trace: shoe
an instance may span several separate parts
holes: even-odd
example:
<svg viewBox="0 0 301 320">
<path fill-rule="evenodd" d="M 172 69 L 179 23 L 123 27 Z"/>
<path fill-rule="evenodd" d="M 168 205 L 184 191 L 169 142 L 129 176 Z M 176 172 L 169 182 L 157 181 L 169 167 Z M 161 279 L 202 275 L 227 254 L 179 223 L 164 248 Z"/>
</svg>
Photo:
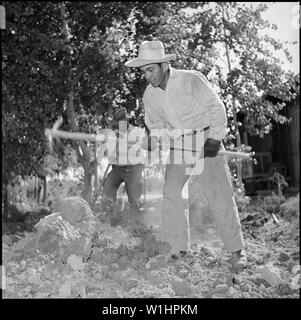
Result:
<svg viewBox="0 0 301 320">
<path fill-rule="evenodd" d="M 233 252 L 231 258 L 232 268 L 237 272 L 241 271 L 247 267 L 247 259 L 246 252 L 242 249 L 235 252 Z"/>
</svg>

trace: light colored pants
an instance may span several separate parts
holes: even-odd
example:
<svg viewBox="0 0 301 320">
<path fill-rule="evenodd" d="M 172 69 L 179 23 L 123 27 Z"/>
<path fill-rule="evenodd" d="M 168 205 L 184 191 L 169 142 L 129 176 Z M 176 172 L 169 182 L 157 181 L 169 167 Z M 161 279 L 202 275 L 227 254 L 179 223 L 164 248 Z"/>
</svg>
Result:
<svg viewBox="0 0 301 320">
<path fill-rule="evenodd" d="M 225 248 L 232 252 L 242 249 L 244 247 L 244 243 L 238 211 L 234 197 L 232 185 L 230 178 L 228 165 L 224 156 L 216 156 L 218 157 L 204 159 L 204 169 L 202 173 L 194 177 L 194 181 L 199 183 L 208 201 L 209 208 L 215 219 L 217 229 L 224 244 Z M 182 198 L 182 190 L 184 185 L 189 178 L 185 173 L 186 165 L 176 164 L 166 164 L 165 183 L 163 191 L 162 222 L 162 232 L 163 240 L 169 243 L 172 248 L 172 253 L 177 253 L 180 251 L 188 251 L 190 248 L 190 239 L 189 218 L 185 213 L 184 201 Z M 192 192 L 189 189 L 188 193 Z"/>
</svg>

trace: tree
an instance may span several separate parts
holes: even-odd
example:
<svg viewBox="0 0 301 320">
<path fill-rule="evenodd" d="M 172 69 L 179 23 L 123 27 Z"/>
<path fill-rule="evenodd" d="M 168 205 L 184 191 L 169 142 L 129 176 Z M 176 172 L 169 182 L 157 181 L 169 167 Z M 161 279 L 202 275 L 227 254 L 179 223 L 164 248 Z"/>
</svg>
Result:
<svg viewBox="0 0 301 320">
<path fill-rule="evenodd" d="M 271 130 L 273 121 L 284 123 L 288 120 L 280 114 L 283 104 L 295 97 L 291 90 L 296 82 L 292 74 L 284 72 L 279 61 L 273 55 L 273 50 L 285 50 L 284 45 L 260 33 L 261 28 L 272 27 L 260 15 L 268 6 L 262 3 L 251 8 L 242 3 L 232 2 L 223 4 L 203 2 L 69 2 L 47 3 L 29 2 L 3 2 L 7 15 L 7 27 L 3 36 L 3 78 L 2 82 L 3 120 L 2 130 L 3 142 L 3 171 L 9 181 L 13 175 L 31 175 L 41 166 L 49 150 L 45 140 L 44 129 L 51 126 L 62 113 L 65 119 L 63 129 L 68 130 L 95 133 L 107 126 L 107 119 L 116 107 L 125 106 L 137 124 L 144 125 L 141 99 L 146 85 L 145 81 L 135 69 L 128 70 L 123 63 L 137 54 L 138 46 L 143 40 L 155 37 L 165 42 L 167 52 L 177 53 L 177 59 L 173 64 L 176 68 L 195 69 L 204 73 L 216 88 L 225 104 L 228 113 L 230 134 L 236 132 L 241 123 L 234 118 L 237 113 L 245 114 L 246 128 L 251 134 L 262 135 Z M 93 188 L 91 178 L 97 164 L 95 160 L 96 145 L 90 142 L 69 142 L 77 151 L 78 159 L 85 171 L 83 195 L 87 200 L 91 199 Z M 284 103 L 273 103 L 264 98 L 269 95 L 280 98 Z M 227 68 L 227 62 L 222 59 L 227 45 L 231 69 Z M 63 158 L 66 141 L 62 141 L 57 156 Z M 239 140 L 236 134 L 236 147 L 239 148 Z"/>
</svg>

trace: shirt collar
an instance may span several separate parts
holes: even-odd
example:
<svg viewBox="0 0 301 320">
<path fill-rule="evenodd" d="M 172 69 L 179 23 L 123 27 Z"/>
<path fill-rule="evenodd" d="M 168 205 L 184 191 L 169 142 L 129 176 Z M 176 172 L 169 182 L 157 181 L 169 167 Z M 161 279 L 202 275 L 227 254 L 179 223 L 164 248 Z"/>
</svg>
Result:
<svg viewBox="0 0 301 320">
<path fill-rule="evenodd" d="M 170 77 L 168 78 L 172 79 L 177 77 L 177 73 L 175 69 L 171 67 L 170 68 Z"/>
</svg>

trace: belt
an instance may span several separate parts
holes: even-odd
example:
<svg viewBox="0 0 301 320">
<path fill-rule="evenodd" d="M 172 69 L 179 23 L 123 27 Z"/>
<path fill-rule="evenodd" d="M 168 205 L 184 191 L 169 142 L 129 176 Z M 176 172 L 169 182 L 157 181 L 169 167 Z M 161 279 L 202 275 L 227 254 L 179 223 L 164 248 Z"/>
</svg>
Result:
<svg viewBox="0 0 301 320">
<path fill-rule="evenodd" d="M 202 129 L 196 129 L 192 131 L 192 134 L 196 134 L 201 132 L 209 130 L 210 127 L 208 126 Z"/>
<path fill-rule="evenodd" d="M 194 135 L 205 131 L 209 130 L 210 127 L 208 126 L 202 129 L 195 129 L 191 131 L 192 132 L 187 135 Z M 181 137 L 184 137 L 185 135 L 186 134 L 182 134 Z"/>
</svg>

